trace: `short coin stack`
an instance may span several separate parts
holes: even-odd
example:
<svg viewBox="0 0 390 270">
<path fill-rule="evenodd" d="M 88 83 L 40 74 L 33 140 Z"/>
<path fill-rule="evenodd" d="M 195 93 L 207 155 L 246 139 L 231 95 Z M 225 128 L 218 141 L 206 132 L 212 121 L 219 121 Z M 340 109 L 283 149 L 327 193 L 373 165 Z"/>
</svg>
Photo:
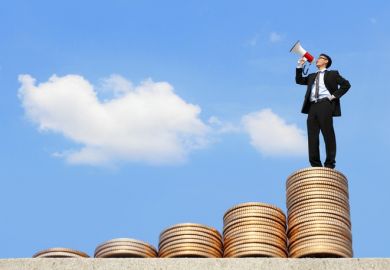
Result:
<svg viewBox="0 0 390 270">
<path fill-rule="evenodd" d="M 294 258 L 305 257 L 352 257 L 353 253 L 348 189 L 348 182 L 346 177 L 341 173 L 333 169 L 318 167 L 313 167 L 300 170 L 289 176 L 286 183 L 287 195 L 288 223 L 289 256 Z"/>
<path fill-rule="evenodd" d="M 168 228 L 161 232 L 159 240 L 159 257 L 171 258 L 176 257 L 192 257 L 215 258 L 222 257 L 223 253 L 222 235 L 214 228 L 200 224 L 190 223 L 181 223 Z"/>
<path fill-rule="evenodd" d="M 67 248 L 63 248 L 59 247 L 57 248 L 52 248 L 40 251 L 33 255 L 33 258 L 87 258 L 89 257 L 86 253 L 79 251 Z"/>
<path fill-rule="evenodd" d="M 155 248 L 151 245 L 142 241 L 137 240 L 129 238 L 118 238 L 107 241 L 96 247 L 95 252 L 95 258 L 150 258 L 157 257 L 157 252 Z"/>
<path fill-rule="evenodd" d="M 229 209 L 224 216 L 224 228 L 223 232 L 224 246 L 224 257 L 287 257 L 286 217 L 282 210 L 269 204 L 254 202 L 250 202 L 237 205 Z"/>
</svg>

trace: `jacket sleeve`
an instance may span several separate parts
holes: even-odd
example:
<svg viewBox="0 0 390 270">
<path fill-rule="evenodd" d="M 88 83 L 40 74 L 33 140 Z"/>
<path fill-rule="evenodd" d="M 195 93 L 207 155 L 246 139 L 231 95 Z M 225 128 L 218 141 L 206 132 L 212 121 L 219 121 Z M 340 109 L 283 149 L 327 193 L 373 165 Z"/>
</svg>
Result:
<svg viewBox="0 0 390 270">
<path fill-rule="evenodd" d="M 303 85 L 307 85 L 308 83 L 308 77 L 304 77 L 302 76 L 303 68 L 296 68 L 296 75 L 295 80 L 297 84 Z"/>
<path fill-rule="evenodd" d="M 342 96 L 349 90 L 351 86 L 348 80 L 347 80 L 340 75 L 338 71 L 334 71 L 336 72 L 336 81 L 339 86 L 340 86 L 333 94 L 336 98 L 340 98 Z"/>
</svg>

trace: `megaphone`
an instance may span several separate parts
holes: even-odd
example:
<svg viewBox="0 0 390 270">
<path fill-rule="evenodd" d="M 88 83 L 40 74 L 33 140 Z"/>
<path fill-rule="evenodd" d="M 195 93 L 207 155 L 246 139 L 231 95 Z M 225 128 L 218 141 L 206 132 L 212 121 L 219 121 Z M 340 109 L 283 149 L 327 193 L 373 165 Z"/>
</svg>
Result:
<svg viewBox="0 0 390 270">
<path fill-rule="evenodd" d="M 314 57 L 301 46 L 300 41 L 297 41 L 294 45 L 290 50 L 290 52 L 296 53 L 296 54 L 300 55 L 300 56 L 305 58 L 308 62 L 312 63 L 312 62 L 314 59 Z"/>
<path fill-rule="evenodd" d="M 309 62 L 309 65 L 313 62 L 314 58 L 313 56 L 302 47 L 299 40 L 298 40 L 290 50 L 290 52 L 291 52 L 295 53 L 299 55 L 305 59 Z M 306 75 L 310 67 L 306 66 L 306 70 L 305 71 L 305 67 L 303 67 L 303 74 Z"/>
</svg>

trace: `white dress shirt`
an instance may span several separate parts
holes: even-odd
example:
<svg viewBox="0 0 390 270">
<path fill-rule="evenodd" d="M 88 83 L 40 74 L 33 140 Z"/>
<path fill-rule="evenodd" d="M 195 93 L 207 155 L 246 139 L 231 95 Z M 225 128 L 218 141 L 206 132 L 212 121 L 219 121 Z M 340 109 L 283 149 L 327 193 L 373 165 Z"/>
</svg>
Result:
<svg viewBox="0 0 390 270">
<path fill-rule="evenodd" d="M 319 73 L 319 95 L 318 99 L 326 98 L 326 97 L 330 99 L 330 100 L 333 99 L 332 96 L 329 91 L 326 87 L 324 81 L 324 76 L 326 69 L 327 68 L 318 71 Z M 316 80 L 315 80 L 312 86 L 310 101 L 314 101 L 316 100 L 315 96 L 316 86 Z"/>
</svg>

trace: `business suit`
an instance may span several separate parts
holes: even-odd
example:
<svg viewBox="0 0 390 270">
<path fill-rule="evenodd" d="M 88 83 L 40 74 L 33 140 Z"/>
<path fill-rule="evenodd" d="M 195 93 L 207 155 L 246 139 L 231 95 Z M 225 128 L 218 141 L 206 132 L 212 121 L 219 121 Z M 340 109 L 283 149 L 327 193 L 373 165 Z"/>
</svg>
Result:
<svg viewBox="0 0 390 270">
<path fill-rule="evenodd" d="M 309 156 L 309 161 L 313 167 L 318 167 L 323 166 L 320 159 L 319 142 L 319 133 L 322 132 L 324 138 L 326 149 L 326 153 L 327 157 L 325 163 L 324 162 L 325 167 L 333 168 L 335 167 L 336 145 L 336 140 L 333 125 L 333 116 L 337 117 L 341 116 L 340 98 L 350 89 L 350 83 L 340 75 L 338 71 L 329 71 L 325 70 L 323 77 L 323 81 L 327 90 L 335 98 L 331 100 L 325 98 L 316 103 L 310 101 L 312 92 L 313 85 L 316 79 L 317 73 L 312 73 L 305 77 L 302 76 L 303 68 L 296 68 L 296 83 L 302 85 L 307 85 L 307 88 L 301 112 L 308 115 L 307 121 Z"/>
</svg>

